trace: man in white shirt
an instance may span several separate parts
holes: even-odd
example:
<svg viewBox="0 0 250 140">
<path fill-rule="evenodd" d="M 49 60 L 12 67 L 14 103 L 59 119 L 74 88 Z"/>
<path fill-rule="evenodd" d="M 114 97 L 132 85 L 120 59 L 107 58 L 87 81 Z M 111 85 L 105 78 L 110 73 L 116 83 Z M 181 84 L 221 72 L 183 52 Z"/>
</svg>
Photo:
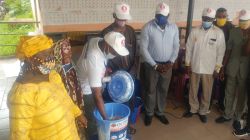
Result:
<svg viewBox="0 0 250 140">
<path fill-rule="evenodd" d="M 121 33 L 115 32 L 108 32 L 104 37 L 104 39 L 99 37 L 90 39 L 84 49 L 77 63 L 77 73 L 83 92 L 84 108 L 85 114 L 88 120 L 88 127 L 86 130 L 87 136 L 86 134 L 87 139 L 96 134 L 97 133 L 96 126 L 93 114 L 94 109 L 96 106 L 104 120 L 108 119 L 104 107 L 104 102 L 102 96 L 102 85 L 106 70 L 106 67 L 108 59 L 112 59 L 116 56 L 120 55 L 121 56 L 125 56 L 129 54 L 129 53 L 125 46 L 125 37 Z"/>
<path fill-rule="evenodd" d="M 188 74 L 192 73 L 191 74 L 189 96 L 189 103 L 191 108 L 190 111 L 185 113 L 183 117 L 192 117 L 192 115 L 198 113 L 201 121 L 206 124 L 207 119 L 206 115 L 208 111 L 210 103 L 210 100 L 212 92 L 213 79 L 217 77 L 221 67 L 222 67 L 222 61 L 224 56 L 225 50 L 225 41 L 223 31 L 217 27 L 212 24 L 215 18 L 215 10 L 210 8 L 204 8 L 202 15 L 202 25 L 192 30 L 187 42 L 186 47 L 186 56 L 185 61 Z M 201 104 L 199 104 L 198 96 L 197 98 L 199 83 L 201 79 L 202 85 L 203 90 L 201 98 Z"/>
</svg>

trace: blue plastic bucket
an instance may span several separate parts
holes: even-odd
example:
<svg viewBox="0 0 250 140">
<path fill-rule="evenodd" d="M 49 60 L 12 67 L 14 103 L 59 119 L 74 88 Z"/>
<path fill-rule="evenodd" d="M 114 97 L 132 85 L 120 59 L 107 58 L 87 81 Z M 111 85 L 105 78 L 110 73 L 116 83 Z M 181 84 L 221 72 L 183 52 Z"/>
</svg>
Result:
<svg viewBox="0 0 250 140">
<path fill-rule="evenodd" d="M 135 97 L 133 107 L 132 108 L 134 109 L 131 110 L 130 121 L 131 124 L 136 124 L 137 121 L 140 115 L 141 109 L 141 108 L 143 105 L 142 99 L 139 97 Z"/>
<path fill-rule="evenodd" d="M 94 116 L 96 120 L 97 124 L 98 136 L 99 140 L 127 140 L 126 135 L 127 137 L 127 132 L 128 120 L 130 113 L 130 109 L 126 105 L 117 103 L 106 103 L 105 106 L 106 113 L 109 119 L 104 121 L 97 109 L 94 110 Z M 119 117 L 119 119 L 114 120 L 110 120 L 115 117 Z"/>
</svg>

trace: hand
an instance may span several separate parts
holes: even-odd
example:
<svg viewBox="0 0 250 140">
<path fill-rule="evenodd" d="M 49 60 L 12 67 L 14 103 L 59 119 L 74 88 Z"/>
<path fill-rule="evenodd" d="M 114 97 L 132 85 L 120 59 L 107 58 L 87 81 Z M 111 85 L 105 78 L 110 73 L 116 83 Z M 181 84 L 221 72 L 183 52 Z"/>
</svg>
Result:
<svg viewBox="0 0 250 140">
<path fill-rule="evenodd" d="M 185 67 L 186 70 L 185 69 L 186 73 L 187 75 L 191 75 L 191 66 L 186 66 L 186 69 Z"/>
<path fill-rule="evenodd" d="M 83 127 L 87 128 L 87 120 L 84 115 L 81 115 L 76 118 L 78 122 L 79 126 L 83 128 Z"/>
<path fill-rule="evenodd" d="M 219 78 L 222 82 L 223 80 L 224 82 L 225 76 L 224 68 L 222 67 L 219 74 Z"/>
<path fill-rule="evenodd" d="M 158 65 L 156 69 L 156 71 L 158 71 L 160 73 L 166 72 L 164 71 L 165 69 L 163 64 L 156 64 Z"/>
<path fill-rule="evenodd" d="M 164 72 L 166 72 L 173 67 L 173 64 L 172 63 L 168 63 L 163 65 L 164 67 Z"/>
<path fill-rule="evenodd" d="M 217 79 L 219 77 L 219 73 L 215 71 L 214 71 L 213 75 L 214 79 Z"/>
<path fill-rule="evenodd" d="M 108 76 L 110 76 L 112 73 L 112 69 L 108 67 L 107 66 L 105 73 L 105 77 Z"/>
</svg>

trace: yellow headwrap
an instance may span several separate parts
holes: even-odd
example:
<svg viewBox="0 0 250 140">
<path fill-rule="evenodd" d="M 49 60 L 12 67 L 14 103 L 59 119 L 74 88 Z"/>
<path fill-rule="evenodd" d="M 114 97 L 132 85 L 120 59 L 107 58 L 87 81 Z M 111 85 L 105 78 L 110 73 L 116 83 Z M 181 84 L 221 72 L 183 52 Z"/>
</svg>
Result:
<svg viewBox="0 0 250 140">
<path fill-rule="evenodd" d="M 36 36 L 23 36 L 20 38 L 20 42 L 17 48 L 16 55 L 19 59 L 24 59 L 26 57 L 30 57 L 44 50 L 48 49 L 52 47 L 53 43 L 52 39 L 44 35 L 40 35 Z"/>
</svg>

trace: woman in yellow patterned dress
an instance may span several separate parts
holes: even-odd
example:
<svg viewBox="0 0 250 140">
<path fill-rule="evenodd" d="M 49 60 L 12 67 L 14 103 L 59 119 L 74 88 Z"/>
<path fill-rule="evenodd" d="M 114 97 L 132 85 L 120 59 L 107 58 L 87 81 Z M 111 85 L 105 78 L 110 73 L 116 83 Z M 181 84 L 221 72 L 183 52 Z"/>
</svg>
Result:
<svg viewBox="0 0 250 140">
<path fill-rule="evenodd" d="M 8 105 L 10 112 L 10 139 L 13 140 L 79 140 L 79 138 L 75 123 L 76 118 L 80 123 L 81 127 L 87 127 L 87 122 L 80 109 L 76 106 L 68 95 L 60 77 L 58 73 L 52 70 L 55 64 L 53 53 L 51 47 L 53 43 L 51 39 L 43 35 L 22 39 L 17 51 L 17 55 L 23 62 L 22 68 L 20 73 L 10 92 L 8 99 Z"/>
</svg>

